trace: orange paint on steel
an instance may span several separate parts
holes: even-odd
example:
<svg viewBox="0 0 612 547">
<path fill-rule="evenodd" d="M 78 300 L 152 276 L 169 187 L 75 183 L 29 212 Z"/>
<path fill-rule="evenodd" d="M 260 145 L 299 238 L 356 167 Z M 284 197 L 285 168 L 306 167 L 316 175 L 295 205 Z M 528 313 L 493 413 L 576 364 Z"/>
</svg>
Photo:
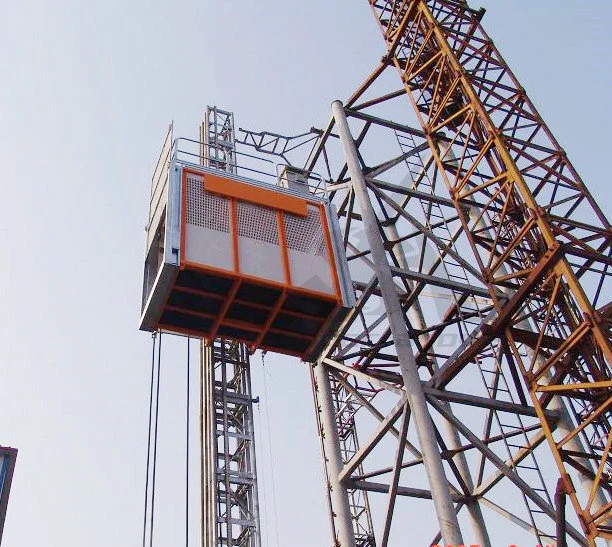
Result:
<svg viewBox="0 0 612 547">
<path fill-rule="evenodd" d="M 221 268 L 214 266 L 210 266 L 186 260 L 185 259 L 184 264 L 185 268 L 203 273 L 213 274 L 217 274 L 222 277 L 229 279 L 235 279 L 237 276 L 233 270 Z"/>
<path fill-rule="evenodd" d="M 242 300 L 242 299 L 236 297 L 233 301 L 234 303 L 246 306 L 265 311 L 269 311 L 273 309 L 274 306 L 257 303 L 246 300 Z"/>
<path fill-rule="evenodd" d="M 295 317 L 310 320 L 318 323 L 322 323 L 326 321 L 326 319 L 319 316 L 308 314 L 304 312 L 299 312 L 285 309 L 279 312 Z M 270 311 L 274 309 L 276 305 L 270 306 L 245 300 L 238 298 L 234 298 L 233 302 L 248 307 L 265 311 Z M 224 298 L 222 295 L 214 295 L 217 297 Z M 288 295 L 291 291 L 290 289 L 287 291 Z M 195 291 L 195 293 L 199 293 L 201 291 Z M 208 293 L 202 293 L 206 295 Z"/>
<path fill-rule="evenodd" d="M 339 300 L 337 296 L 322 292 L 295 286 L 296 285 L 287 286 L 286 284 L 242 273 L 237 274 L 232 271 L 216 267 L 208 266 L 188 261 L 185 261 L 185 267 L 191 270 L 195 270 L 204 274 L 218 274 L 223 277 L 229 279 L 238 279 L 258 285 L 266 287 L 281 290 L 287 288 L 293 293 L 311 297 L 331 303 L 337 303 Z"/>
<path fill-rule="evenodd" d="M 301 358 L 305 354 L 304 353 L 283 348 L 281 353 L 288 355 L 297 357 Z M 263 344 L 261 344 L 258 349 L 274 352 L 279 352 L 279 348 L 277 347 L 270 346 Z"/>
<path fill-rule="evenodd" d="M 225 318 L 221 322 L 220 327 L 226 326 L 258 334 L 260 333 L 261 327 L 256 325 L 239 320 Z"/>
<path fill-rule="evenodd" d="M 234 282 L 229 294 L 221 309 L 213 326 L 210 331 L 209 338 L 214 340 L 217 336 L 217 332 L 226 314 L 241 283 L 242 282 L 240 278 L 237 278 Z"/>
<path fill-rule="evenodd" d="M 202 338 L 202 333 L 196 330 L 172 326 L 159 323 L 156 327 L 156 330 L 158 330 L 169 333 L 177 333 L 186 336 L 190 336 L 196 338 Z M 283 348 L 282 351 L 285 354 L 301 358 L 304 353 Z M 258 346 L 258 349 L 274 352 L 279 352 L 279 348 L 262 344 Z M 244 343 L 249 347 L 253 342 L 240 337 L 231 338 Z M 205 337 L 204 340 L 207 345 L 211 342 L 211 337 Z"/>
<path fill-rule="evenodd" d="M 318 300 L 322 300 L 330 303 L 334 303 L 338 302 L 337 296 L 322 292 L 291 285 L 290 292 L 297 294 L 315 298 Z"/>
<path fill-rule="evenodd" d="M 200 339 L 202 336 L 202 332 L 197 330 L 181 327 L 177 327 L 173 325 L 167 325 L 162 323 L 158 323 L 155 328 L 156 331 L 160 331 L 188 336 Z"/>
<path fill-rule="evenodd" d="M 230 209 L 230 220 L 232 243 L 233 265 L 235 273 L 240 273 L 239 255 L 238 236 L 238 227 L 237 208 L 235 199 L 229 199 Z"/>
<path fill-rule="evenodd" d="M 284 225 L 284 214 L 280 211 L 276 211 L 277 224 L 278 228 L 280 245 L 281 249 L 283 264 L 285 279 L 285 283 L 287 286 L 291 286 L 291 277 L 289 259 L 288 254 L 286 237 Z"/>
<path fill-rule="evenodd" d="M 600 321 L 595 300 L 591 302 L 581 282 L 582 268 L 573 264 L 572 254 L 590 253 L 588 269 L 597 270 L 592 264 L 607 264 L 607 251 L 611 245 L 612 228 L 512 72 L 482 28 L 477 14 L 461 3 L 440 2 L 448 8 L 435 11 L 423 0 L 410 3 L 407 9 L 397 0 L 388 8 L 369 0 L 387 44 L 389 59 L 395 65 L 425 133 L 441 176 L 453 200 L 476 261 L 491 292 L 491 297 L 497 312 L 509 314 L 509 321 L 503 330 L 491 331 L 507 342 L 510 350 L 508 361 L 521 372 L 561 476 L 566 477 L 570 466 L 553 431 L 555 426 L 544 410 L 554 396 L 562 404 L 575 397 L 582 404 L 585 397 L 579 378 L 592 376 L 602 382 L 611 381 L 612 348 L 604 321 Z M 543 320 L 534 317 L 535 331 L 549 334 L 556 323 L 569 341 L 568 348 L 576 354 L 567 362 L 560 350 L 546 357 L 545 370 L 557 369 L 551 381 L 541 385 L 524 360 L 519 342 L 514 340 L 510 315 L 521 318 L 537 299 L 537 293 L 523 279 L 521 300 L 513 311 L 495 288 L 509 279 L 525 277 L 548 260 L 543 250 L 554 246 L 566 236 L 569 240 L 550 269 L 559 289 L 550 299 L 548 316 Z M 511 204 L 516 210 L 524 210 L 531 224 L 527 230 L 508 230 L 512 237 L 496 238 L 488 253 L 496 271 L 505 263 L 511 273 L 494 278 L 485 263 L 463 208 L 466 195 L 475 195 L 481 218 L 492 209 L 495 199 L 478 204 L 478 192 L 486 197 L 503 192 L 505 185 L 513 190 L 502 198 L 504 210 Z M 612 502 L 595 512 L 573 490 L 568 493 L 589 544 L 595 546 L 595 537 L 612 538 L 612 533 L 605 522 L 612 517 Z M 463 148 L 454 181 L 438 147 L 438 138 L 432 134 L 443 126 L 451 130 L 446 137 L 451 144 L 460 134 Z M 578 205 L 591 208 L 589 220 L 593 225 L 579 221 L 586 234 L 579 239 L 570 237 L 569 219 Z M 431 69 L 430 80 L 434 74 L 432 59 L 437 59 L 438 83 L 444 80 L 445 86 L 435 86 L 425 104 L 419 103 L 428 84 L 411 85 L 424 70 Z M 482 180 L 466 194 L 463 187 L 476 184 L 472 175 L 484 160 L 496 167 L 490 180 Z M 493 337 L 489 335 L 482 343 L 477 340 L 458 358 L 466 364 L 475 360 Z M 597 468 L 591 500 L 599 487 L 607 456 L 592 462 Z M 510 253 L 518 247 L 530 255 L 517 265 L 509 259 Z M 555 214 L 555 209 L 571 200 L 576 201 L 562 221 Z M 574 432 L 587 427 L 593 420 L 592 413 L 578 417 Z M 555 196 L 559 187 L 568 188 L 569 196 L 556 202 L 546 196 Z M 485 69 L 476 77 L 466 64 L 477 63 Z M 392 21 L 386 14 L 387 8 L 404 19 Z M 585 388 L 595 401 L 600 394 L 597 388 Z M 456 104 L 462 106 L 449 116 L 445 107 Z M 601 427 L 612 440 L 609 424 L 602 420 Z M 530 135 L 524 141 L 519 130 L 527 127 Z M 533 153 L 533 149 L 546 150 L 546 159 Z M 584 322 L 573 318 L 572 304 Z M 467 171 L 463 164 L 469 157 L 473 164 Z M 565 381 L 568 376 L 578 378 L 574 385 Z M 610 398 L 602 405 L 607 411 L 612 404 Z M 490 138 L 469 139 L 473 133 Z M 430 50 L 427 55 L 421 55 L 427 44 Z M 461 54 L 467 50 L 474 52 L 469 57 Z M 548 163 L 551 157 L 557 158 L 554 165 Z M 443 114 L 445 123 L 438 123 Z"/>
<path fill-rule="evenodd" d="M 208 313 L 200 312 L 186 308 L 181 307 L 172 305 L 165 305 L 163 309 L 167 310 L 194 316 L 201 317 L 215 320 L 216 316 Z"/>
<path fill-rule="evenodd" d="M 328 224 L 324 206 L 320 204 L 318 207 L 321 219 L 326 242 L 328 258 L 328 262 L 332 279 L 333 278 L 335 294 L 338 300 L 341 301 L 342 297 L 339 282 L 338 273 L 336 267 L 335 256 L 333 250 L 330 233 L 330 229 Z"/>
<path fill-rule="evenodd" d="M 225 300 L 226 295 L 195 289 L 176 284 L 174 284 L 173 289 L 174 290 L 185 293 L 212 298 L 218 300 Z"/>
<path fill-rule="evenodd" d="M 334 304 L 336 310 L 341 296 L 328 223 L 323 204 L 314 204 L 321 216 L 330 270 L 334 285 L 335 295 L 292 285 L 289 257 L 283 214 L 287 213 L 305 217 L 309 214 L 307 200 L 252 186 L 229 179 L 184 168 L 182 175 L 182 192 L 180 268 L 211 275 L 216 275 L 234 282 L 228 294 L 218 294 L 176 285 L 178 291 L 212 298 L 223 301 L 221 310 L 217 316 L 165 304 L 164 308 L 175 312 L 215 320 L 205 339 L 211 340 L 217 337 L 220 327 L 225 326 L 257 334 L 255 342 L 239 336 L 234 337 L 250 347 L 278 351 L 278 347 L 267 346 L 261 342 L 269 332 L 308 342 L 310 348 L 315 342 L 316 335 L 310 336 L 271 327 L 280 312 L 317 322 L 319 329 L 330 320 L 300 312 L 281 309 L 289 294 L 299 295 Z M 187 177 L 189 173 L 203 178 L 205 190 L 225 197 L 229 199 L 233 270 L 193 262 L 186 259 L 187 197 Z M 237 199 L 263 206 L 275 210 L 283 264 L 284 282 L 269 280 L 242 273 L 240 269 L 237 206 Z M 282 291 L 273 307 L 234 298 L 243 282 Z M 233 302 L 271 312 L 264 325 L 258 326 L 225 317 Z M 157 327 L 182 334 L 202 337 L 203 331 L 158 323 Z M 284 353 L 301 357 L 305 353 L 283 349 Z"/>
<path fill-rule="evenodd" d="M 285 310 L 281 310 L 281 314 L 286 314 L 295 317 L 310 320 L 319 323 L 323 323 L 328 319 L 318 316 L 310 315 L 302 312 L 292 311 L 284 309 Z"/>
<path fill-rule="evenodd" d="M 271 311 L 269 317 L 265 323 L 261 332 L 257 339 L 253 343 L 253 347 L 259 347 L 263 338 L 267 333 L 278 314 L 281 308 L 285 301 L 287 293 L 285 289 L 278 299 Z"/>
<path fill-rule="evenodd" d="M 244 183 L 227 178 L 207 173 L 199 173 L 204 179 L 204 187 L 206 191 L 230 198 L 235 198 L 274 209 L 288 212 L 292 214 L 304 217 L 307 215 L 307 200 L 275 191 Z"/>
<path fill-rule="evenodd" d="M 246 184 L 221 177 L 184 168 L 183 172 L 182 195 L 182 220 L 180 262 L 181 269 L 189 268 L 205 273 L 216 273 L 228 278 L 234 279 L 238 278 L 269 287 L 282 289 L 289 286 L 293 292 L 322 299 L 331 302 L 339 302 L 341 298 L 338 276 L 335 266 L 335 258 L 331 244 L 330 232 L 323 204 L 312 204 L 318 208 L 322 220 L 329 260 L 329 265 L 334 284 L 334 296 L 324 292 L 306 289 L 291 284 L 291 276 L 282 211 L 301 216 L 307 216 L 308 203 L 306 199 L 282 195 L 275 191 L 251 187 Z M 186 228 L 187 178 L 188 172 L 204 178 L 204 188 L 213 193 L 217 193 L 229 198 L 230 204 L 230 222 L 232 234 L 233 262 L 234 271 L 213 266 L 205 265 L 186 260 L 185 255 Z M 278 282 L 241 273 L 239 269 L 239 263 L 236 202 L 230 192 L 217 191 L 217 185 L 230 183 L 229 188 L 239 188 L 237 198 L 250 202 L 259 204 L 277 211 L 277 222 L 284 269 L 285 283 Z M 273 198 L 271 202 L 262 202 L 257 200 L 264 194 L 252 194 L 246 190 L 251 188 L 260 191 L 266 195 L 276 196 L 283 201 L 287 198 L 292 205 L 288 206 Z M 212 190 L 207 180 L 215 180 Z"/>
<path fill-rule="evenodd" d="M 315 336 L 311 336 L 307 335 L 299 334 L 295 332 L 277 328 L 270 328 L 267 332 L 279 334 L 285 336 L 296 339 L 310 341 L 314 340 Z"/>
</svg>

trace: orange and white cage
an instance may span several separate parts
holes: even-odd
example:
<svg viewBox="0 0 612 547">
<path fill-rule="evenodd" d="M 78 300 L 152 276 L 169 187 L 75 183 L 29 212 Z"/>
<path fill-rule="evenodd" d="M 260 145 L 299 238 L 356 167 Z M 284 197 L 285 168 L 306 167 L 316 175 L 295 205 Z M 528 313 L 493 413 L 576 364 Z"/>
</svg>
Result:
<svg viewBox="0 0 612 547">
<path fill-rule="evenodd" d="M 167 142 L 153 180 L 152 195 L 147 236 L 141 329 L 151 331 L 159 329 L 211 340 L 218 337 L 243 341 L 253 349 L 259 348 L 299 356 L 306 361 L 312 358 L 324 343 L 328 332 L 336 326 L 355 303 L 336 215 L 326 199 L 178 160 L 171 143 Z"/>
</svg>

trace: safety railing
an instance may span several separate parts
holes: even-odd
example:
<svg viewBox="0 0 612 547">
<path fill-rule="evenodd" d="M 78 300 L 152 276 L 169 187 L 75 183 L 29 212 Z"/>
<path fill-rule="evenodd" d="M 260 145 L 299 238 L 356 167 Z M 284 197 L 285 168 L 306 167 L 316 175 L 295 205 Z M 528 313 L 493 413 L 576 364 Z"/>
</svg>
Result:
<svg viewBox="0 0 612 547">
<path fill-rule="evenodd" d="M 171 155 L 172 159 L 183 164 L 195 167 L 210 166 L 261 182 L 276 185 L 280 185 L 281 176 L 285 168 L 294 169 L 294 167 L 283 162 L 277 162 L 269 158 L 239 150 L 235 150 L 230 152 L 222 147 L 209 144 L 205 144 L 200 141 L 183 137 L 174 139 Z M 320 197 L 326 197 L 328 191 L 325 179 L 320 174 L 309 172 L 300 172 L 306 180 L 310 193 Z M 210 148 L 214 149 L 215 155 L 209 153 Z"/>
</svg>

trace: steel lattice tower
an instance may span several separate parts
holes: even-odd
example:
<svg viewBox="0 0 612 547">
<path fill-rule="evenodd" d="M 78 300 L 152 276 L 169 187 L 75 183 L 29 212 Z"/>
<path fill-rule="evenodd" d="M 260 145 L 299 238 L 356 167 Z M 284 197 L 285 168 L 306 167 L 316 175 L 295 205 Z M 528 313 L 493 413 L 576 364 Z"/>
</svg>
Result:
<svg viewBox="0 0 612 547">
<path fill-rule="evenodd" d="M 612 232 L 609 223 L 479 22 L 483 15 L 460 0 L 369 1 L 385 41 L 388 53 L 346 103 L 333 104 L 331 121 L 323 131 L 288 139 L 271 133 L 244 132 L 239 140 L 261 152 L 287 157 L 307 148 L 311 151 L 301 167 L 326 179 L 330 198 L 337 207 L 358 301 L 313 367 L 313 382 L 335 545 L 388 545 L 394 525 L 410 517 L 405 505 L 429 503 L 437 524 L 431 527 L 431 543 L 461 544 L 468 533 L 481 545 L 492 545 L 482 508 L 493 511 L 536 536 L 540 544 L 568 537 L 581 546 L 612 538 L 609 450 L 612 442 L 609 420 L 612 389 L 609 298 Z M 556 515 L 566 495 L 571 502 L 575 516 Z M 385 507 L 375 519 L 371 506 L 375 495 Z M 390 84 L 389 71 L 399 72 L 401 86 Z M 413 110 L 417 124 L 400 115 Z"/>
<path fill-rule="evenodd" d="M 243 130 L 235 134 L 232 114 L 209 108 L 203 127 L 200 154 L 209 167 L 235 173 L 239 148 L 297 168 L 301 174 L 325 183 L 329 199 L 336 207 L 357 301 L 310 367 L 334 547 L 382 547 L 416 541 L 405 530 L 432 544 L 460 545 L 468 541 L 487 547 L 499 542 L 486 517 L 487 511 L 534 535 L 540 543 L 594 545 L 612 539 L 612 484 L 610 410 L 612 404 L 610 270 L 612 263 L 612 231 L 609 223 L 480 23 L 485 11 L 471 9 L 464 0 L 369 0 L 388 52 L 346 102 L 334 101 L 328 126 L 293 137 Z M 260 546 L 248 351 L 241 343 L 218 341 L 202 350 L 203 528 L 204 545 Z M 572 507 L 565 518 L 563 510 L 566 497 Z"/>
</svg>

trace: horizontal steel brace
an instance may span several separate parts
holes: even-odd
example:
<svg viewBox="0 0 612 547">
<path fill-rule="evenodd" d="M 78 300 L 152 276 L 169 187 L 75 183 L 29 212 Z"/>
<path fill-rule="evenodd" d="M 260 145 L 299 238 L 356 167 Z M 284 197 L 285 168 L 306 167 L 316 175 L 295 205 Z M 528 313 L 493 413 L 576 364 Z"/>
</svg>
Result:
<svg viewBox="0 0 612 547">
<path fill-rule="evenodd" d="M 425 139 L 426 138 L 425 133 L 421 130 L 402 124 L 393 121 L 363 113 L 363 112 L 345 108 L 345 111 L 348 116 L 356 118 L 382 126 Z"/>
<path fill-rule="evenodd" d="M 452 208 L 452 212 L 456 213 L 456 204 L 449 198 L 444 197 L 394 184 L 366 175 L 366 179 L 377 187 L 386 191 L 411 197 L 430 203 L 434 203 Z M 474 201 L 462 200 L 460 204 L 461 206 L 466 205 L 478 206 L 478 203 Z"/>
<path fill-rule="evenodd" d="M 256 402 L 249 395 L 245 395 L 236 393 L 231 393 L 233 394 L 226 393 L 224 396 L 227 402 L 235 403 L 240 404 L 246 404 Z"/>
<path fill-rule="evenodd" d="M 439 400 L 480 407 L 498 411 L 533 417 L 537 417 L 537 413 L 533 407 L 489 398 L 438 389 L 428 386 L 426 382 L 423 382 L 423 390 L 426 396 Z M 547 419 L 554 423 L 559 419 L 559 414 L 555 411 L 546 410 Z"/>
<path fill-rule="evenodd" d="M 249 441 L 253 441 L 254 439 L 253 435 L 251 434 L 247 434 L 232 432 L 227 432 L 219 430 L 215 431 L 217 437 L 220 437 L 226 435 L 229 437 Z"/>
<path fill-rule="evenodd" d="M 238 519 L 233 518 L 217 517 L 217 522 L 220 523 L 227 523 L 236 524 L 242 526 L 251 527 L 255 527 L 256 525 L 254 520 Z"/>
<path fill-rule="evenodd" d="M 348 482 L 348 486 L 357 489 L 374 492 L 383 493 L 388 493 L 389 489 L 389 485 L 367 481 L 357 480 Z M 432 499 L 431 493 L 429 490 L 400 486 L 397 487 L 397 495 L 426 499 Z M 458 502 L 465 501 L 466 497 L 455 494 L 451 492 L 451 497 L 453 501 Z"/>
<path fill-rule="evenodd" d="M 490 298 L 489 290 L 464 283 L 457 282 L 447 279 L 435 276 L 424 274 L 417 272 L 396 267 L 391 267 L 392 275 L 424 283 L 428 285 L 433 285 L 464 293 L 467 293 L 485 298 Z"/>
</svg>

